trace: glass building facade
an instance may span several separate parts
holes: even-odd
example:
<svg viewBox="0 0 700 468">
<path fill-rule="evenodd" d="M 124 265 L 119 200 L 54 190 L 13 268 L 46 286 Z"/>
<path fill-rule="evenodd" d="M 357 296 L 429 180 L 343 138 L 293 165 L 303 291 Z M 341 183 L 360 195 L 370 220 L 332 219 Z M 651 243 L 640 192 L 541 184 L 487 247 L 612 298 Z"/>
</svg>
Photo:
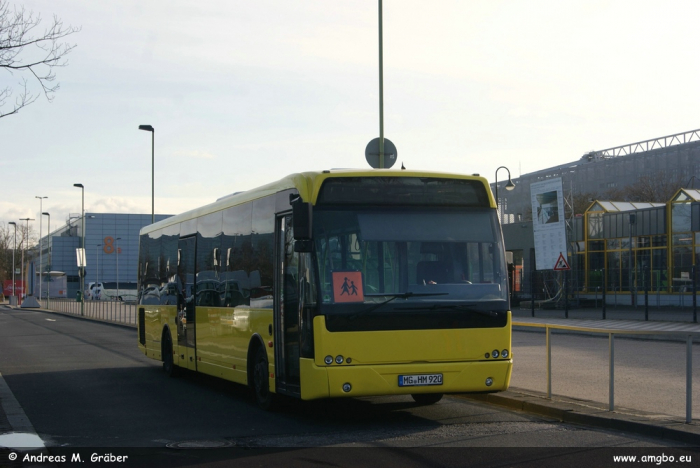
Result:
<svg viewBox="0 0 700 468">
<path fill-rule="evenodd" d="M 85 283 L 86 287 L 90 282 L 119 283 L 122 289 L 136 288 L 138 257 L 139 233 L 141 228 L 151 223 L 151 214 L 131 214 L 85 213 L 85 232 L 86 272 Z M 67 294 L 62 297 L 75 298 L 80 286 L 80 279 L 78 271 L 76 250 L 81 246 L 83 234 L 80 216 L 72 218 L 62 227 L 43 237 L 31 252 L 29 271 L 29 290 L 38 296 L 39 292 L 39 272 L 64 272 L 67 280 Z M 52 279 L 47 275 L 43 275 L 45 283 L 41 287 L 44 296 L 49 289 L 45 284 Z M 155 215 L 156 222 L 172 215 Z"/>
</svg>

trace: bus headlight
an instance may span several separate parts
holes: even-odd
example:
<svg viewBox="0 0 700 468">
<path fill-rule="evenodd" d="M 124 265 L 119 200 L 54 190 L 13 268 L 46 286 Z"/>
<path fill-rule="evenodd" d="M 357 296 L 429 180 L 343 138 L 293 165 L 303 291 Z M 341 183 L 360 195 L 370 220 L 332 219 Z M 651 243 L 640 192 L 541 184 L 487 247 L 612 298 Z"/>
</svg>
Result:
<svg viewBox="0 0 700 468">
<path fill-rule="evenodd" d="M 506 349 L 505 349 L 501 351 L 501 357 L 504 358 L 508 358 L 509 354 L 509 351 Z"/>
<path fill-rule="evenodd" d="M 333 362 L 333 357 L 329 355 L 324 358 L 325 365 L 331 365 Z"/>
<path fill-rule="evenodd" d="M 493 358 L 498 358 L 500 354 L 501 353 L 497 350 L 493 350 L 492 353 L 491 352 Z"/>
<path fill-rule="evenodd" d="M 341 355 L 337 355 L 335 359 L 336 364 L 342 364 L 344 360 L 343 356 Z"/>
<path fill-rule="evenodd" d="M 488 377 L 485 382 L 485 384 L 488 388 L 489 387 L 493 384 L 493 378 L 489 377 Z"/>
<path fill-rule="evenodd" d="M 352 389 L 352 387 L 350 383 L 344 383 L 342 387 L 342 389 L 345 393 L 349 393 Z"/>
</svg>

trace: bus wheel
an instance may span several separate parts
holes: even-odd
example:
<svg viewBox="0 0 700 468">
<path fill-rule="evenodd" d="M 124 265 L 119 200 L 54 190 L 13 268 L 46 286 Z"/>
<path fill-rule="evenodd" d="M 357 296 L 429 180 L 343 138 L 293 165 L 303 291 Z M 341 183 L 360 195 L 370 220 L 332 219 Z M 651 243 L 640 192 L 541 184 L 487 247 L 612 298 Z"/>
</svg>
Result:
<svg viewBox="0 0 700 468">
<path fill-rule="evenodd" d="M 411 394 L 414 401 L 420 405 L 429 405 L 434 404 L 441 400 L 444 394 L 438 393 L 433 394 Z"/>
<path fill-rule="evenodd" d="M 269 372 L 267 356 L 264 348 L 259 346 L 255 352 L 253 364 L 253 389 L 257 405 L 262 409 L 267 410 L 271 410 L 273 407 L 274 399 L 275 395 L 269 390 Z"/>
<path fill-rule="evenodd" d="M 174 363 L 173 356 L 173 351 L 172 340 L 169 331 L 165 330 L 163 334 L 162 343 L 162 349 L 163 369 L 168 377 L 177 377 L 177 367 Z"/>
</svg>

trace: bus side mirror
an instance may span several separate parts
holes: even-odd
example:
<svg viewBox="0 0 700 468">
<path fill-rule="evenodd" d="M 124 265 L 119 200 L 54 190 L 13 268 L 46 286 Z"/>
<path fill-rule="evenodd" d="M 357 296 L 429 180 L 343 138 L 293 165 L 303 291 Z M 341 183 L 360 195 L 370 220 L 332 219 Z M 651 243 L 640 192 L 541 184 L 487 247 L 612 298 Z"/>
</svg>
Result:
<svg viewBox="0 0 700 468">
<path fill-rule="evenodd" d="M 312 208 L 311 204 L 307 202 L 303 202 L 299 195 L 290 195 L 290 204 L 292 207 L 292 216 L 293 214 L 292 224 L 295 242 L 294 250 L 297 252 L 308 252 L 312 251 Z"/>
</svg>

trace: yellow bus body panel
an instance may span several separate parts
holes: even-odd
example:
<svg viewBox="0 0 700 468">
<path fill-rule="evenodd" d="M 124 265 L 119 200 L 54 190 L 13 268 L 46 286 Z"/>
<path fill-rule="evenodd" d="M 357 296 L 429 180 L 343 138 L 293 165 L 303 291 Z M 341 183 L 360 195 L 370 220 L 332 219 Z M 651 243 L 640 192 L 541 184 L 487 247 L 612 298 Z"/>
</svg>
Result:
<svg viewBox="0 0 700 468">
<path fill-rule="evenodd" d="M 198 307 L 196 311 L 197 319 L 197 349 L 198 371 L 243 384 L 248 384 L 247 368 L 248 352 L 251 340 L 259 337 L 267 352 L 269 366 L 271 389 L 274 393 L 274 355 L 273 348 L 268 345 L 273 341 L 270 333 L 273 318 L 272 309 L 245 307 L 226 308 L 216 307 Z"/>
<path fill-rule="evenodd" d="M 139 349 L 147 356 L 157 360 L 162 360 L 161 349 L 162 334 L 166 326 L 170 329 L 173 346 L 174 364 L 180 367 L 193 370 L 242 384 L 248 384 L 247 365 L 249 347 L 252 339 L 259 339 L 267 352 L 269 366 L 271 391 L 275 391 L 274 348 L 268 345 L 273 342 L 270 333 L 273 318 L 272 309 L 244 307 L 229 308 L 201 307 L 196 308 L 196 352 L 191 348 L 178 345 L 176 318 L 177 314 L 176 306 L 152 305 L 137 306 L 144 309 L 146 345 L 139 344 Z"/>
<path fill-rule="evenodd" d="M 512 370 L 512 359 L 495 359 L 485 356 L 494 350 L 511 352 L 511 317 L 509 312 L 507 325 L 502 328 L 370 331 L 366 332 L 329 332 L 325 325 L 325 317 L 318 316 L 314 318 L 315 359 L 300 359 L 302 399 L 422 393 L 441 393 L 502 391 L 508 389 Z M 416 374 L 443 374 L 443 384 L 438 386 L 418 386 L 398 387 L 399 375 L 412 375 Z M 332 356 L 335 362 L 329 366 L 324 363 L 324 356 Z M 335 364 L 336 356 L 343 356 L 343 364 Z M 345 383 L 352 385 L 349 393 L 342 390 Z M 487 379 L 493 382 L 489 387 L 486 383 Z"/>
</svg>

